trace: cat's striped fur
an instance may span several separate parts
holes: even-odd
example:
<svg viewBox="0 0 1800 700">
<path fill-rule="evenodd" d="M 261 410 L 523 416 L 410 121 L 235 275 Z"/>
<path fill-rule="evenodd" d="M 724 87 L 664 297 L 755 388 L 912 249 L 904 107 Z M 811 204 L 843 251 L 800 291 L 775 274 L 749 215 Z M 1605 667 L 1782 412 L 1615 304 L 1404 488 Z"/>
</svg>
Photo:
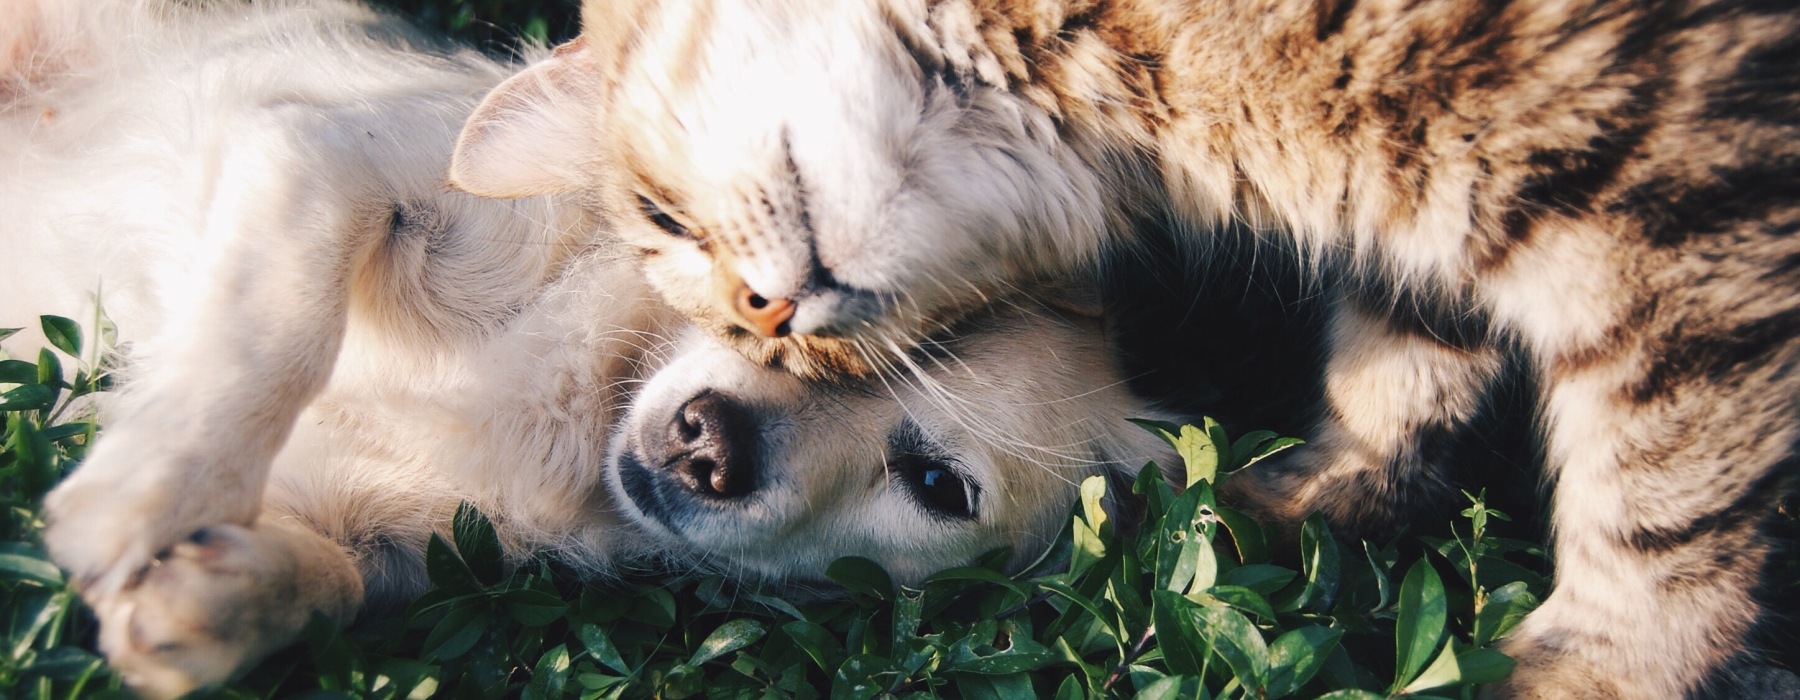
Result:
<svg viewBox="0 0 1800 700">
<path fill-rule="evenodd" d="M 1436 436 L 1453 432 L 1470 416 L 1500 366 L 1499 342 L 1522 346 L 1543 378 L 1542 411 L 1555 494 L 1556 591 L 1504 646 L 1520 664 L 1495 697 L 1670 697 L 1693 692 L 1743 647 L 1760 609 L 1751 594 L 1771 550 L 1759 528 L 1794 475 L 1800 402 L 1800 6 L 1786 0 L 1243 0 L 889 0 L 865 2 L 588 2 L 583 42 L 489 99 L 462 143 L 453 175 L 468 189 L 501 195 L 583 187 L 599 205 L 646 214 L 625 230 L 663 294 L 753 358 L 811 375 L 903 364 L 906 349 L 967 309 L 1083 276 L 1107 250 L 1130 249 L 1130 222 L 1144 216 L 1182 221 L 1201 250 L 1228 219 L 1268 236 L 1291 236 L 1306 259 L 1339 287 L 1324 416 L 1308 449 L 1239 483 L 1238 498 L 1283 521 L 1317 508 L 1352 530 L 1386 527 L 1410 502 L 1436 494 Z M 560 144 L 554 163 L 520 164 L 502 158 L 518 143 Z M 783 327 L 743 300 L 776 300 Z"/>
</svg>

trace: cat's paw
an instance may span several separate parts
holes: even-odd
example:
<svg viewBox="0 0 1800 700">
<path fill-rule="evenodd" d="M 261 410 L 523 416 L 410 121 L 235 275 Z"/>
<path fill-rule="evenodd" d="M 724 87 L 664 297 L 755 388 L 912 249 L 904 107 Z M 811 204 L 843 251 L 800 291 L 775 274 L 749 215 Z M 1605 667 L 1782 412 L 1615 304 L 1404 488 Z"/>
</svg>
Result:
<svg viewBox="0 0 1800 700">
<path fill-rule="evenodd" d="M 1506 653 L 1513 657 L 1517 665 L 1509 676 L 1501 681 L 1483 686 L 1479 697 L 1483 700 L 1625 700 L 1629 698 L 1654 697 L 1625 693 L 1583 660 L 1574 659 L 1566 654 L 1555 654 L 1546 649 L 1507 648 Z"/>
<path fill-rule="evenodd" d="M 176 697 L 195 689 L 219 684 L 297 638 L 322 598 L 337 600 L 345 593 L 340 574 L 307 570 L 310 559 L 281 532 L 225 524 L 203 528 L 158 554 L 112 594 L 89 599 L 101 623 L 99 644 L 108 661 L 134 691 L 148 698 Z M 340 601 L 325 613 L 344 616 Z"/>
</svg>

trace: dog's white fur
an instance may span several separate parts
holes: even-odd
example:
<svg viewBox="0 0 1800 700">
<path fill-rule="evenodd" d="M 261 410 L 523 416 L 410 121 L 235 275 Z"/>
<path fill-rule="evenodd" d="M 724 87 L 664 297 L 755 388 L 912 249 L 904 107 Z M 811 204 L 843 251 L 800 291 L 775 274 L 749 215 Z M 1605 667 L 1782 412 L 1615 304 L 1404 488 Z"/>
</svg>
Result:
<svg viewBox="0 0 1800 700">
<path fill-rule="evenodd" d="M 999 308 L 942 346 L 911 379 L 814 386 L 750 362 L 681 325 L 615 249 L 606 220 L 558 199 L 482 200 L 443 185 L 453 137 L 478 98 L 513 69 L 467 51 L 445 50 L 396 21 L 336 0 L 241 3 L 30 1 L 5 6 L 0 39 L 0 246 L 9 262 L 0 282 L 0 320 L 14 326 L 43 311 L 89 318 L 96 289 L 128 340 L 122 392 L 104 400 L 105 436 L 47 503 L 46 544 L 102 618 L 101 648 L 136 690 L 166 696 L 227 678 L 294 637 L 314 609 L 347 621 L 368 600 L 403 598 L 423 588 L 422 546 L 465 499 L 492 517 L 513 560 L 546 551 L 595 576 L 647 556 L 755 577 L 810 582 L 838 555 L 868 555 L 907 581 L 1005 544 L 1022 561 L 1057 531 L 1080 479 L 1170 457 L 1164 445 L 1118 418 L 1156 413 L 1127 394 L 1104 350 L 1097 321 L 1029 306 Z M 718 499 L 682 487 L 656 446 L 696 395 L 727 396 L 751 429 L 737 453 L 757 470 L 749 492 Z M 967 518 L 926 509 L 908 470 L 894 468 L 896 435 L 973 497 Z M 662 481 L 660 519 L 620 490 L 607 461 L 640 463 Z"/>
</svg>

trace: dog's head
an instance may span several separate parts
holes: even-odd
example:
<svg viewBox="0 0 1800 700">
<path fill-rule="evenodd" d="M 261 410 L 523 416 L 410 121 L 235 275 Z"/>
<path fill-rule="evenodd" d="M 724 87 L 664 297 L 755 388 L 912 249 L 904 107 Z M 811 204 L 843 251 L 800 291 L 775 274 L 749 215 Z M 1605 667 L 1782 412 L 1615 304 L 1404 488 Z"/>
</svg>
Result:
<svg viewBox="0 0 1800 700">
<path fill-rule="evenodd" d="M 698 332 L 686 339 L 683 351 L 647 383 L 614 442 L 607 479 L 619 506 L 681 561 L 749 578 L 800 582 L 822 580 L 825 567 L 839 556 L 858 555 L 878 561 L 900 581 L 912 581 L 1006 545 L 1018 566 L 1041 552 L 1065 524 L 1080 483 L 1092 474 L 1129 478 L 1149 460 L 1174 465 L 1168 445 L 1124 419 L 1159 415 L 1127 391 L 1092 319 L 1009 308 L 976 319 L 969 330 L 914 359 L 917 368 L 904 380 L 810 383 L 750 362 Z"/>
</svg>

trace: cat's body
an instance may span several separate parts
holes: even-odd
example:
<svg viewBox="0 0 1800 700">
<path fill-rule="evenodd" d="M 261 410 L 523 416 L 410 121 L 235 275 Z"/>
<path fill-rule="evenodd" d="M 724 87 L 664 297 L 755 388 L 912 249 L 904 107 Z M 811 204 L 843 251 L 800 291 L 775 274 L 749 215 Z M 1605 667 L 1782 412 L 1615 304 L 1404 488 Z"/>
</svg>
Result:
<svg viewBox="0 0 1800 700">
<path fill-rule="evenodd" d="M 1760 608 L 1751 596 L 1770 550 L 1759 529 L 1794 476 L 1800 415 L 1800 75 L 1800 6 L 1780 2 L 1310 1 L 898 1 L 798 8 L 789 3 L 588 3 L 583 42 L 536 70 L 532 91 L 501 88 L 465 133 L 454 176 L 471 190 L 505 195 L 583 187 L 602 206 L 645 213 L 638 226 L 623 226 L 665 297 L 752 357 L 805 374 L 871 371 L 958 316 L 1010 294 L 1055 295 L 1108 251 L 1130 254 L 1132 221 L 1172 218 L 1200 251 L 1233 219 L 1266 236 L 1286 236 L 1336 290 L 1324 415 L 1308 448 L 1237 483 L 1237 497 L 1280 521 L 1319 509 L 1353 532 L 1387 528 L 1405 507 L 1441 494 L 1437 446 L 1468 419 L 1501 369 L 1500 341 L 1520 346 L 1540 376 L 1548 466 L 1555 483 L 1556 591 L 1504 646 L 1520 663 L 1500 697 L 1670 697 L 1694 691 L 1743 646 Z M 497 160 L 523 143 L 562 145 L 568 154 L 534 166 Z"/>
</svg>

